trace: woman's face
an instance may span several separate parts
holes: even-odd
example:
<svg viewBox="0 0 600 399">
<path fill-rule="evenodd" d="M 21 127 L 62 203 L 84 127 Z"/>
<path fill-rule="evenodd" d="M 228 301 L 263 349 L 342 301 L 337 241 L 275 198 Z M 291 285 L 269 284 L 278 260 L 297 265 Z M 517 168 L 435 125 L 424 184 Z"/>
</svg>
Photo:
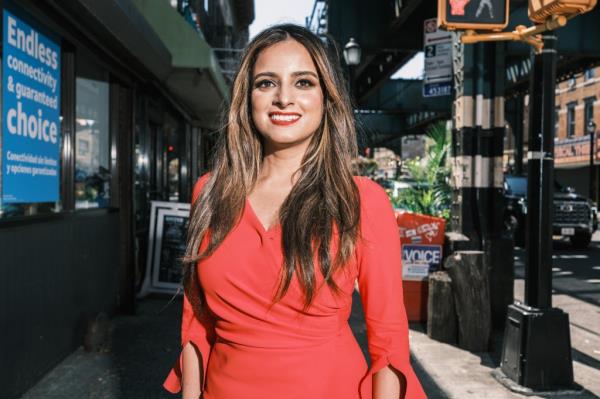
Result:
<svg viewBox="0 0 600 399">
<path fill-rule="evenodd" d="M 255 125 L 264 139 L 264 143 L 267 151 L 302 145 L 307 146 L 313 135 L 320 125 L 323 114 L 323 95 L 317 71 L 312 59 L 305 47 L 295 40 L 289 39 L 268 47 L 259 53 L 253 70 L 251 96 L 252 117 Z"/>
</svg>

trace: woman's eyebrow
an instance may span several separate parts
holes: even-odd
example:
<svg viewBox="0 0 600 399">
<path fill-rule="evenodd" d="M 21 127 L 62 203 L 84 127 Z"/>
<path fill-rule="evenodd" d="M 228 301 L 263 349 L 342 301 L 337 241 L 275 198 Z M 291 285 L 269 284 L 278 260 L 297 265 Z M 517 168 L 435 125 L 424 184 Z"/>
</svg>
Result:
<svg viewBox="0 0 600 399">
<path fill-rule="evenodd" d="M 311 71 L 297 71 L 290 74 L 294 77 L 302 76 L 306 75 L 310 75 L 318 79 L 318 76 L 315 72 Z M 277 77 L 279 76 L 275 73 L 266 71 L 268 72 L 261 72 L 257 74 L 254 76 L 254 80 L 259 79 L 257 78 L 265 76 L 268 77 Z"/>
<path fill-rule="evenodd" d="M 297 76 L 310 75 L 318 79 L 318 75 L 315 72 L 311 71 L 298 71 L 292 73 L 292 76 L 297 77 Z"/>
<path fill-rule="evenodd" d="M 256 74 L 253 79 L 256 80 L 258 78 L 262 76 L 273 77 L 277 77 L 277 74 L 273 72 L 263 72 Z"/>
</svg>

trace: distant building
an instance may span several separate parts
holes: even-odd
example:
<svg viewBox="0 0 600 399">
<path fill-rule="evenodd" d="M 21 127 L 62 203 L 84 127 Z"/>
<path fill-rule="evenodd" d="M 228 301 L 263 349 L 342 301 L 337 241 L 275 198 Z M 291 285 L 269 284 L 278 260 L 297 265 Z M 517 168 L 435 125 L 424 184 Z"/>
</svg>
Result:
<svg viewBox="0 0 600 399">
<path fill-rule="evenodd" d="M 558 83 L 556 87 L 554 137 L 555 152 L 555 177 L 561 184 L 572 187 L 581 194 L 588 195 L 598 201 L 598 165 L 600 161 L 600 91 L 600 66 L 586 70 L 565 81 Z M 505 139 L 505 164 L 508 169 L 514 164 L 514 138 L 509 129 Z M 596 124 L 596 131 L 593 140 L 593 164 L 592 171 L 596 188 L 590 192 L 590 139 L 587 126 L 591 120 Z M 527 95 L 524 102 L 525 106 L 524 119 L 524 162 L 526 163 L 528 136 L 528 119 L 529 99 Z"/>
<path fill-rule="evenodd" d="M 410 135 L 402 138 L 402 152 L 401 157 L 403 161 L 408 159 L 421 158 L 425 155 L 426 145 L 426 137 L 423 135 Z"/>
<path fill-rule="evenodd" d="M 375 175 L 376 178 L 383 178 L 392 179 L 397 177 L 398 164 L 401 158 L 391 150 L 387 148 L 383 147 L 379 147 L 374 149 L 374 154 L 373 159 L 377 162 L 378 168 Z"/>
</svg>

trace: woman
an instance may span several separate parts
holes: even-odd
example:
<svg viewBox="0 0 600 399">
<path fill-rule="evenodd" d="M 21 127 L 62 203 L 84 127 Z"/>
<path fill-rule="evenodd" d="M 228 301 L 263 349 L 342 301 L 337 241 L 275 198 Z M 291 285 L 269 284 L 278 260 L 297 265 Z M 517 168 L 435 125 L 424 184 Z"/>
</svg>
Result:
<svg viewBox="0 0 600 399">
<path fill-rule="evenodd" d="M 393 212 L 384 191 L 368 179 L 352 177 L 353 163 L 357 150 L 353 115 L 338 66 L 317 36 L 297 25 L 279 25 L 263 31 L 247 46 L 234 82 L 226 132 L 218 145 L 213 173 L 201 177 L 194 190 L 184 274 L 185 293 L 182 326 L 182 355 L 163 386 L 172 393 L 183 389 L 183 398 L 222 399 L 294 399 L 425 398 L 409 362 L 407 322 L 402 297 L 399 238 Z M 356 279 L 365 311 L 372 364 L 369 368 L 347 323 Z"/>
</svg>

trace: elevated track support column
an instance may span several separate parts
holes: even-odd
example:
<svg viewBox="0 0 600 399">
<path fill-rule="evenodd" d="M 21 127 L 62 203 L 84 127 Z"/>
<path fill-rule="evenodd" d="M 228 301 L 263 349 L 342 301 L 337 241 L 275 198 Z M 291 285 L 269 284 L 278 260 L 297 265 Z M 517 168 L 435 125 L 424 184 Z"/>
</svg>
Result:
<svg viewBox="0 0 600 399">
<path fill-rule="evenodd" d="M 504 43 L 484 43 L 472 45 L 461 44 L 458 38 L 459 34 L 454 33 L 453 56 L 455 78 L 454 87 L 452 146 L 452 182 L 454 190 L 452 212 L 451 230 L 460 233 L 469 238 L 468 249 L 483 249 L 485 242 L 502 234 L 503 228 L 503 174 L 502 167 L 503 141 L 505 130 L 504 101 Z"/>
<path fill-rule="evenodd" d="M 502 329 L 505 323 L 507 306 L 513 301 L 513 247 L 511 237 L 504 235 L 503 217 L 504 211 L 502 158 L 505 129 L 504 100 L 504 43 L 481 43 L 473 45 L 462 45 L 455 33 L 454 50 L 455 92 L 453 114 L 452 166 L 453 170 L 453 197 L 451 231 L 459 233 L 460 241 L 450 242 L 449 249 L 453 251 L 476 250 L 480 252 L 490 290 L 487 303 L 480 305 L 489 308 L 481 314 L 490 314 L 492 327 Z M 483 335 L 491 331 L 481 331 Z"/>
</svg>

